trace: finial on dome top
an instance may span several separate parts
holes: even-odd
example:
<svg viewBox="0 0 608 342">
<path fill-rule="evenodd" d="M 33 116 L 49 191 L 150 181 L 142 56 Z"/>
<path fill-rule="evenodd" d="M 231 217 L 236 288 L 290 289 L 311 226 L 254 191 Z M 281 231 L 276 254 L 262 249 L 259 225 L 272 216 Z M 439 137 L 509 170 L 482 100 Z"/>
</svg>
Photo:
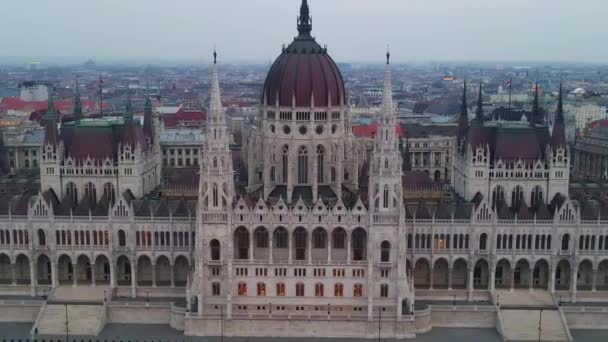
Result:
<svg viewBox="0 0 608 342">
<path fill-rule="evenodd" d="M 309 36 L 312 29 L 312 20 L 310 16 L 309 6 L 308 5 L 307 0 L 302 0 L 300 11 L 300 15 L 298 18 L 298 25 L 297 25 L 300 36 Z"/>
<path fill-rule="evenodd" d="M 390 52 L 389 45 L 387 45 L 387 51 L 386 56 L 387 60 L 387 64 L 390 64 Z"/>
</svg>

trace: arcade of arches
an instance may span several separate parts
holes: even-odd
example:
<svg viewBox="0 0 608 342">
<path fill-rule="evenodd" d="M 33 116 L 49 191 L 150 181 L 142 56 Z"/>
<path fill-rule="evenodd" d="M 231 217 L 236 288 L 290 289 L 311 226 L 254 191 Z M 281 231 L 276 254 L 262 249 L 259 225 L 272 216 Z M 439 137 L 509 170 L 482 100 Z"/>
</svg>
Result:
<svg viewBox="0 0 608 342">
<path fill-rule="evenodd" d="M 135 262 L 125 255 L 119 256 L 114 264 L 110 263 L 108 257 L 102 254 L 96 256 L 93 263 L 88 255 L 82 254 L 74 258 L 66 254 L 62 254 L 58 256 L 54 264 L 46 254 L 40 254 L 34 258 L 35 262 L 30 262 L 30 257 L 24 254 L 17 255 L 13 260 L 6 254 L 0 253 L 0 284 L 9 285 L 67 285 L 80 286 L 110 285 L 117 286 L 185 287 L 191 267 L 187 256 L 180 255 L 171 260 L 165 255 L 157 256 L 154 260 L 147 255 L 140 255 Z"/>
</svg>

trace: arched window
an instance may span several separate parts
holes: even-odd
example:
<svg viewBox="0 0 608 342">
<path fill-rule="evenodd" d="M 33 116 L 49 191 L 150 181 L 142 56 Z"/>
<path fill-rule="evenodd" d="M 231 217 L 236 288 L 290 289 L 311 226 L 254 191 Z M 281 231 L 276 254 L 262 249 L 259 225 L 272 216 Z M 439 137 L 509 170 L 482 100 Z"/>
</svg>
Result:
<svg viewBox="0 0 608 342">
<path fill-rule="evenodd" d="M 346 233 L 344 229 L 342 228 L 337 228 L 333 231 L 332 236 L 332 248 L 335 249 L 344 249 L 345 247 Z"/>
<path fill-rule="evenodd" d="M 76 185 L 73 183 L 71 182 L 66 185 L 66 193 L 69 197 L 73 203 L 78 203 L 78 193 Z"/>
<path fill-rule="evenodd" d="M 298 154 L 298 184 L 307 184 L 308 182 L 308 152 L 306 147 L 302 145 L 299 149 Z"/>
<path fill-rule="evenodd" d="M 305 293 L 304 283 L 297 283 L 295 289 L 296 287 L 296 296 L 299 297 L 303 297 Z"/>
<path fill-rule="evenodd" d="M 380 297 L 386 298 L 387 296 L 388 298 L 388 284 L 381 284 L 380 287 Z"/>
<path fill-rule="evenodd" d="M 116 198 L 114 185 L 111 183 L 105 183 L 103 189 L 104 195 L 110 202 L 110 203 L 114 204 Z"/>
<path fill-rule="evenodd" d="M 334 296 L 337 297 L 343 297 L 343 285 L 344 284 L 338 283 L 334 285 Z"/>
<path fill-rule="evenodd" d="M 278 227 L 280 228 L 275 229 L 273 233 L 273 247 L 276 248 L 288 248 L 288 234 L 286 229 L 282 227 Z"/>
<path fill-rule="evenodd" d="M 383 208 L 388 208 L 389 202 L 389 189 L 388 185 L 386 185 L 384 186 L 383 195 Z"/>
<path fill-rule="evenodd" d="M 256 247 L 259 248 L 268 248 L 268 233 L 267 229 L 263 227 L 259 227 L 255 232 L 256 242 Z"/>
<path fill-rule="evenodd" d="M 123 230 L 119 230 L 118 233 L 119 246 L 126 246 L 126 235 L 124 231 Z"/>
<path fill-rule="evenodd" d="M 496 210 L 496 209 L 501 207 L 504 200 L 504 188 L 499 185 L 494 188 L 492 195 L 492 208 Z"/>
<path fill-rule="evenodd" d="M 38 232 L 38 242 L 40 246 L 45 246 L 46 244 L 46 240 L 45 231 L 41 229 L 39 229 Z"/>
<path fill-rule="evenodd" d="M 257 296 L 266 296 L 266 288 L 265 283 L 258 283 L 257 286 Z"/>
<path fill-rule="evenodd" d="M 235 238 L 236 255 L 235 258 L 238 259 L 249 259 L 249 233 L 246 228 L 242 227 L 238 227 L 234 234 Z"/>
<path fill-rule="evenodd" d="M 283 183 L 287 183 L 288 181 L 288 170 L 289 166 L 288 162 L 289 158 L 289 148 L 287 145 L 283 147 L 282 164 L 282 177 Z"/>
<path fill-rule="evenodd" d="M 367 234 L 362 228 L 358 228 L 353 231 L 352 236 L 352 249 L 353 251 L 352 260 L 357 261 L 366 260 L 366 254 Z"/>
<path fill-rule="evenodd" d="M 562 244 L 561 248 L 564 252 L 565 251 L 569 250 L 570 236 L 569 234 L 566 234 L 562 236 Z"/>
<path fill-rule="evenodd" d="M 217 184 L 213 184 L 212 193 L 212 202 L 214 207 L 216 207 L 219 205 L 219 201 L 218 188 Z"/>
<path fill-rule="evenodd" d="M 543 201 L 543 191 L 542 187 L 538 186 L 535 186 L 532 191 L 531 194 L 531 200 L 530 202 L 531 206 L 535 207 Z"/>
<path fill-rule="evenodd" d="M 216 261 L 222 260 L 221 259 L 221 253 L 220 242 L 216 239 L 214 239 L 210 241 L 210 246 L 211 260 Z"/>
<path fill-rule="evenodd" d="M 324 147 L 320 144 L 317 148 L 317 182 L 320 183 L 324 183 L 324 171 L 323 173 L 324 167 Z"/>
<path fill-rule="evenodd" d="M 96 193 L 96 189 L 94 184 L 90 182 L 85 185 L 85 196 L 89 201 L 89 203 L 94 204 L 98 203 L 97 202 Z"/>
<path fill-rule="evenodd" d="M 479 250 L 486 250 L 487 248 L 487 238 L 488 238 L 486 233 L 482 233 L 480 237 L 479 244 Z"/>
<path fill-rule="evenodd" d="M 276 296 L 281 297 L 285 296 L 285 284 L 283 283 L 277 283 L 276 286 Z"/>
<path fill-rule="evenodd" d="M 322 283 L 319 283 L 315 284 L 315 296 L 318 297 L 323 297 L 324 295 L 324 285 Z"/>
<path fill-rule="evenodd" d="M 359 283 L 355 284 L 354 283 L 353 290 L 353 296 L 356 297 L 362 297 L 363 293 L 363 285 Z"/>
<path fill-rule="evenodd" d="M 318 227 L 320 228 L 316 228 L 313 232 L 312 241 L 313 239 L 313 248 L 318 249 L 322 249 L 326 248 L 327 235 L 326 231 L 322 228 Z"/>
<path fill-rule="evenodd" d="M 523 203 L 524 193 L 523 188 L 520 186 L 516 186 L 512 191 L 511 202 L 511 206 L 515 208 L 519 208 Z"/>
<path fill-rule="evenodd" d="M 306 258 L 307 237 L 307 233 L 305 229 L 301 227 L 298 227 L 294 232 L 295 255 L 295 259 L 298 260 L 305 260 Z"/>
<path fill-rule="evenodd" d="M 381 244 L 381 262 L 389 262 L 390 260 L 390 251 L 391 245 L 389 241 L 383 241 Z"/>
<path fill-rule="evenodd" d="M 275 172 L 275 168 L 273 165 L 270 170 L 270 181 L 275 182 L 276 180 Z"/>
<path fill-rule="evenodd" d="M 243 282 L 239 282 L 241 283 L 238 283 L 238 295 L 241 296 L 247 296 L 247 284 Z"/>
</svg>

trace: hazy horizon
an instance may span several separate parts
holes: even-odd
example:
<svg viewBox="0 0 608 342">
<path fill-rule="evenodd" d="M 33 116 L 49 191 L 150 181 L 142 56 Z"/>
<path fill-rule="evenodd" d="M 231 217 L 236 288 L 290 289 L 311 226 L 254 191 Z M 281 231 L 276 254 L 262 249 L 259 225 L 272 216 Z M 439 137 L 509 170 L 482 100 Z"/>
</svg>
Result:
<svg viewBox="0 0 608 342">
<path fill-rule="evenodd" d="M 123 62 L 128 63 L 189 63 L 208 61 L 215 45 L 223 62 L 268 63 L 280 53 L 282 44 L 288 44 L 296 34 L 296 20 L 301 0 L 172 0 L 108 0 L 93 2 L 74 0 L 36 2 L 26 1 L 5 3 L 3 9 L 5 14 L 0 24 L 1 62 L 15 64 L 37 61 L 47 64 L 81 63 L 88 59 L 101 63 Z M 324 0 L 309 0 L 313 22 L 313 34 L 321 45 L 327 44 L 329 53 L 338 62 L 381 62 L 388 43 L 395 62 L 476 61 L 491 63 L 543 62 L 550 63 L 605 63 L 608 59 L 608 45 L 600 44 L 608 35 L 608 26 L 603 23 L 608 12 L 608 2 L 600 0 L 583 0 L 576 2 L 561 0 L 514 0 L 507 2 L 475 0 Z"/>
</svg>

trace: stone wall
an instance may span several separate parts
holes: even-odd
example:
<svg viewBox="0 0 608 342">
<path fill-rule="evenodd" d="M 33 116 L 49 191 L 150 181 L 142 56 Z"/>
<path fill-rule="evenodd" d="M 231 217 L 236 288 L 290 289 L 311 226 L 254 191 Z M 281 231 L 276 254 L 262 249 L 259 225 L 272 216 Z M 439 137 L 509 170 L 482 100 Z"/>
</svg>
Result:
<svg viewBox="0 0 608 342">
<path fill-rule="evenodd" d="M 149 303 L 149 306 L 145 303 L 126 303 L 112 302 L 108 304 L 107 313 L 107 322 L 112 323 L 150 324 L 171 324 L 171 306 L 167 303 Z"/>
<path fill-rule="evenodd" d="M 26 301 L 4 300 L 0 300 L 0 322 L 31 322 L 33 323 L 36 319 L 41 308 L 43 303 L 42 301 Z"/>
<path fill-rule="evenodd" d="M 561 309 L 566 319 L 569 329 L 608 329 L 608 308 L 604 307 L 567 307 L 563 306 Z"/>
</svg>

